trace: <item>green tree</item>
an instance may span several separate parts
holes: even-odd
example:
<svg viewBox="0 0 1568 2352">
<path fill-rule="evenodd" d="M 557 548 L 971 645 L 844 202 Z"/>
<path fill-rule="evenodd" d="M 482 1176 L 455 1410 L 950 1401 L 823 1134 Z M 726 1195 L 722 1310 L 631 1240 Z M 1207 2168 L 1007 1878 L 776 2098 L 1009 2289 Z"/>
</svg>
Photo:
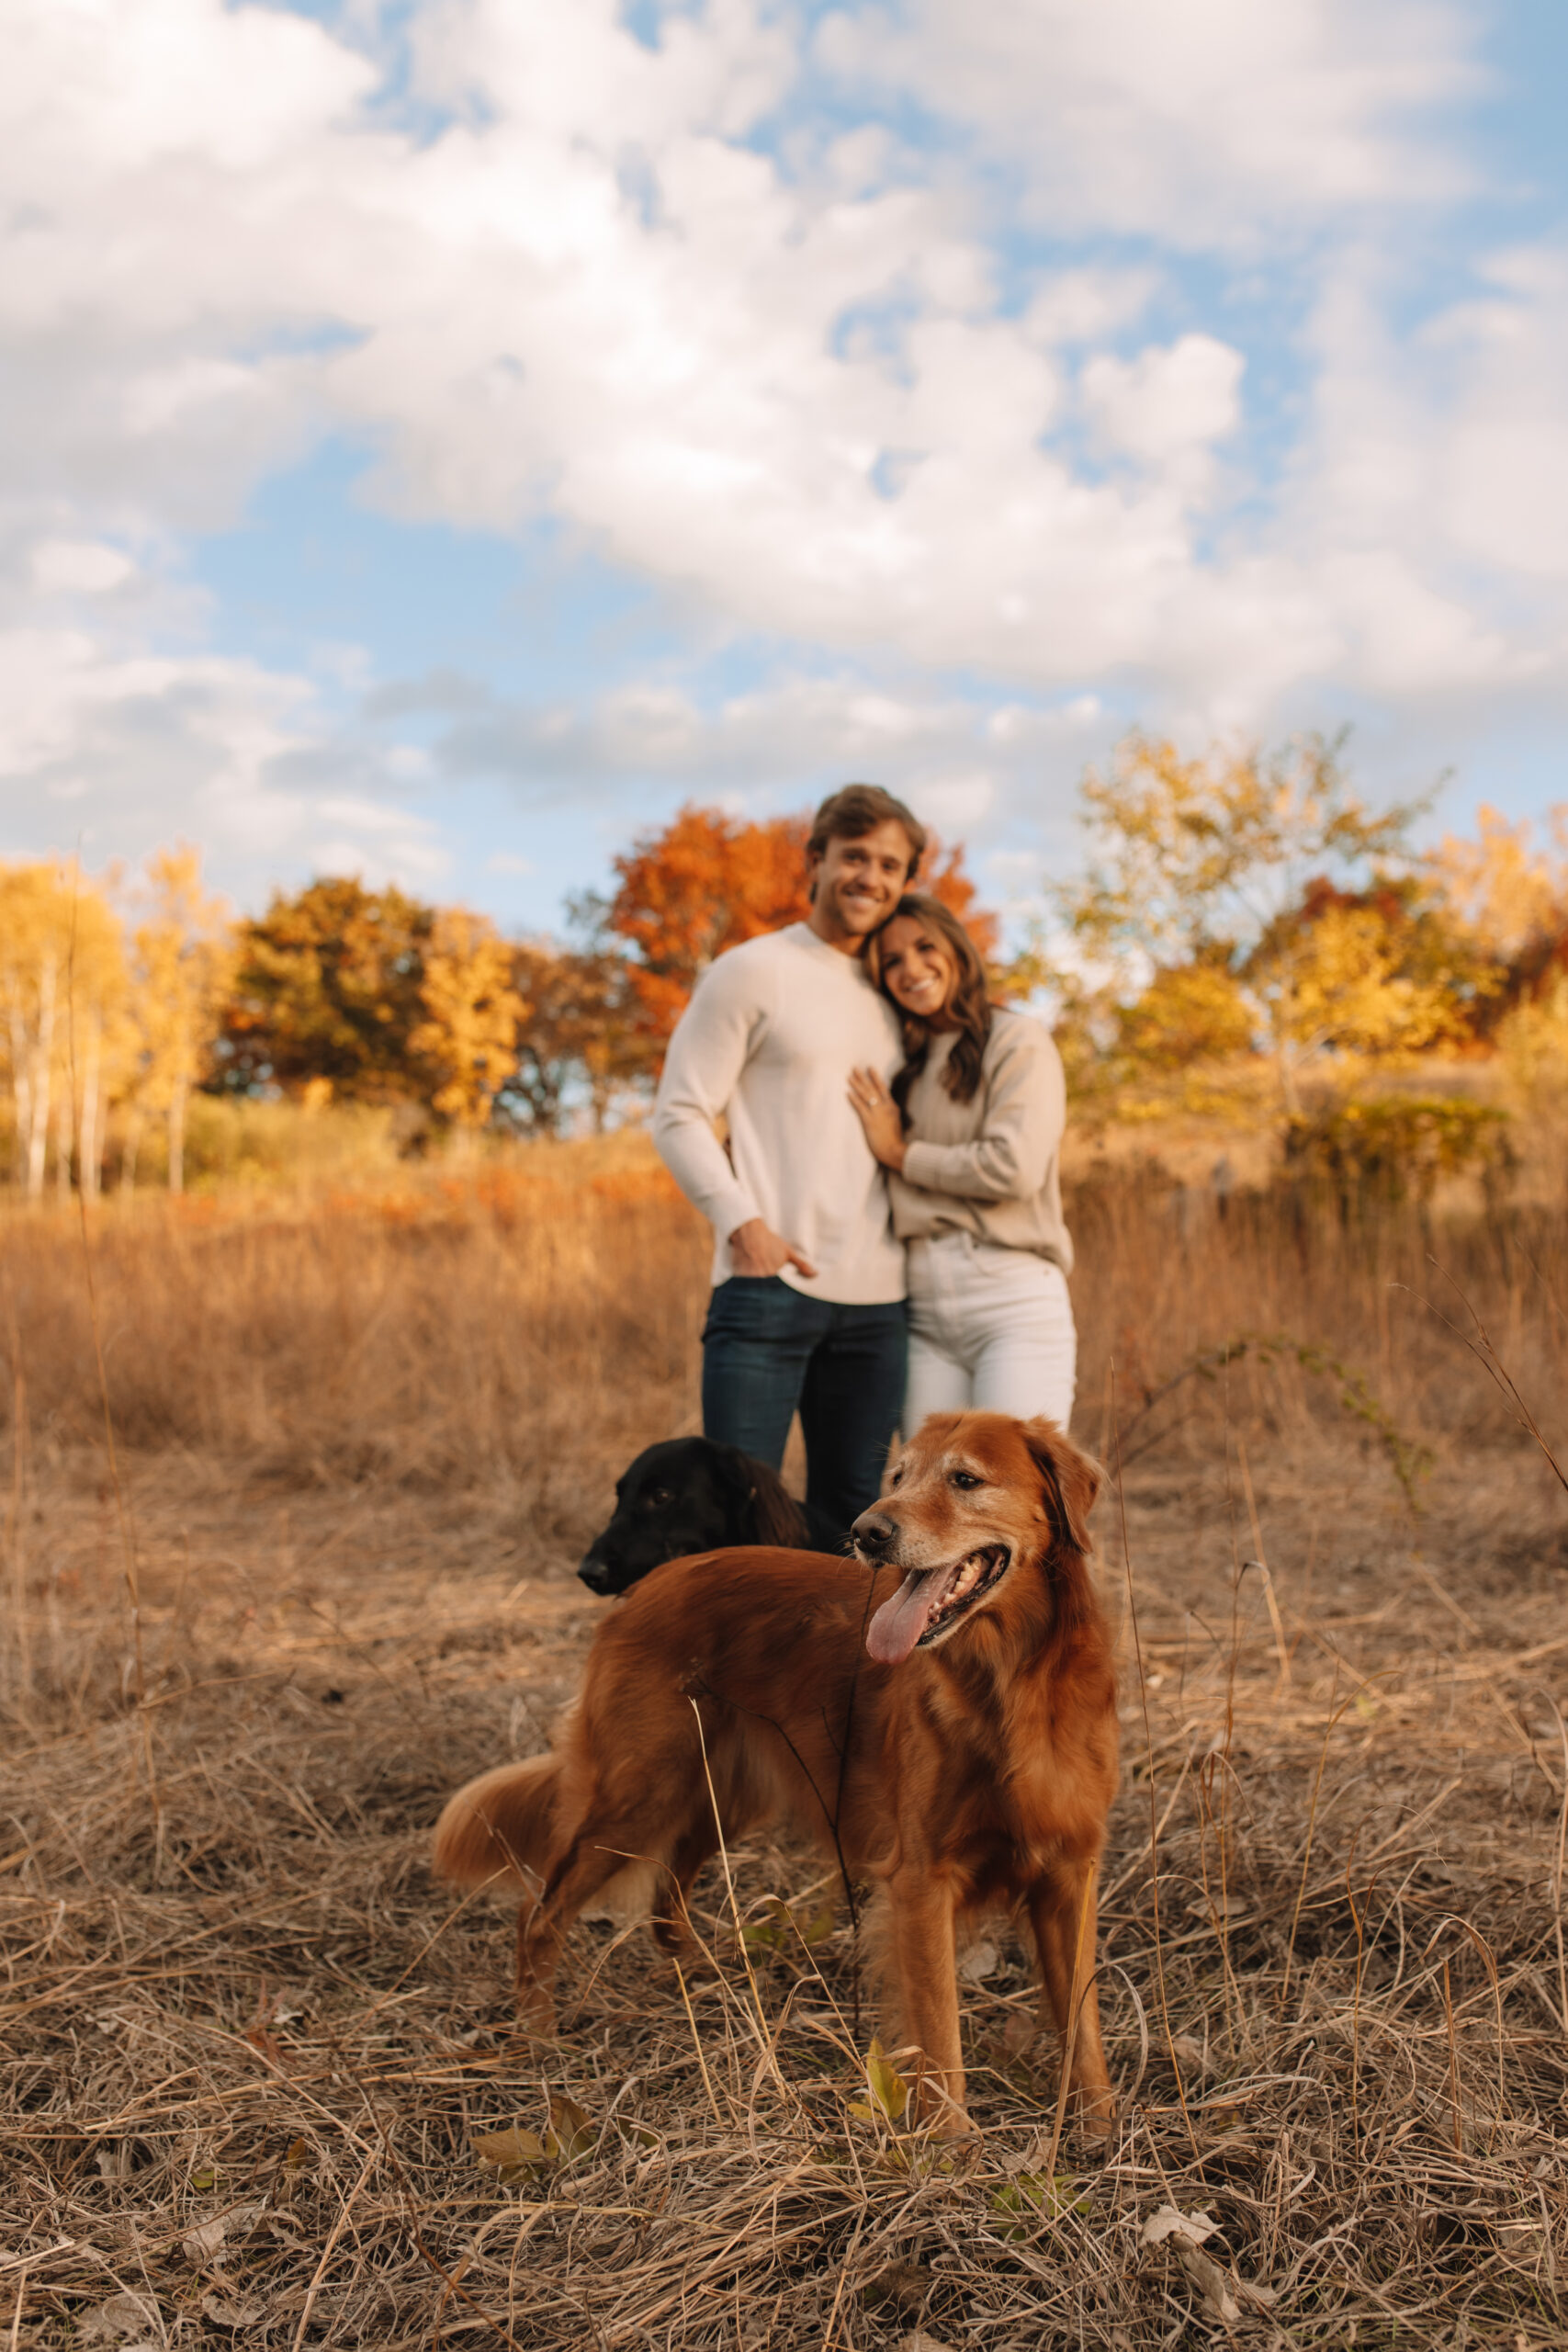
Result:
<svg viewBox="0 0 1568 2352">
<path fill-rule="evenodd" d="M 321 879 L 291 897 L 276 893 L 265 915 L 241 925 L 231 989 L 220 1023 L 211 1083 L 215 1090 L 252 1093 L 272 1086 L 298 1098 L 309 1085 L 316 1100 L 326 1091 L 340 1101 L 381 1105 L 423 1099 L 426 1083 L 411 1040 L 430 1016 L 423 996 L 424 959 L 435 922 L 434 910 L 391 887 L 373 892 L 353 878 Z"/>
</svg>

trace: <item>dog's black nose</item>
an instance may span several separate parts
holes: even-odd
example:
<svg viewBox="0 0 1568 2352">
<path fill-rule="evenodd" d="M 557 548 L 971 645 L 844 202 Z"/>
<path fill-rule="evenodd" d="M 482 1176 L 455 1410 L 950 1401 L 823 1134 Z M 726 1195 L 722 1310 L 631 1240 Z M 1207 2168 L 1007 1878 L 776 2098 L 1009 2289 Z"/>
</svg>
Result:
<svg viewBox="0 0 1568 2352">
<path fill-rule="evenodd" d="M 609 1580 L 611 1573 L 610 1566 L 592 1550 L 582 1559 L 577 1571 L 578 1577 L 592 1591 L 602 1594 L 608 1592 L 612 1588 Z"/>
<path fill-rule="evenodd" d="M 863 1550 L 874 1553 L 884 1551 L 897 1532 L 897 1524 L 881 1512 L 872 1510 L 864 1512 L 854 1521 L 851 1531 L 852 1538 Z"/>
</svg>

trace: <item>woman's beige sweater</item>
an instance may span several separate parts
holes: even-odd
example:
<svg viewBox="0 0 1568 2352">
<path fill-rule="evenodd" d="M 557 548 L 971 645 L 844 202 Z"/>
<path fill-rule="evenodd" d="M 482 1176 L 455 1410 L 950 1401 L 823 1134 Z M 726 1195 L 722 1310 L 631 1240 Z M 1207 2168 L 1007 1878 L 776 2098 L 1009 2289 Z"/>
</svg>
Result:
<svg viewBox="0 0 1568 2352">
<path fill-rule="evenodd" d="M 1065 1077 L 1058 1050 L 1044 1025 L 1028 1014 L 998 1008 L 994 1012 L 976 1094 L 967 1102 L 955 1102 L 942 1081 L 954 1035 L 944 1032 L 933 1037 L 927 1063 L 909 1091 L 910 1138 L 902 1172 L 888 1171 L 895 1231 L 902 1241 L 963 1229 L 987 1242 L 1034 1252 L 1071 1273 L 1074 1254 L 1060 1204 L 1059 1157 L 1066 1119 Z"/>
</svg>

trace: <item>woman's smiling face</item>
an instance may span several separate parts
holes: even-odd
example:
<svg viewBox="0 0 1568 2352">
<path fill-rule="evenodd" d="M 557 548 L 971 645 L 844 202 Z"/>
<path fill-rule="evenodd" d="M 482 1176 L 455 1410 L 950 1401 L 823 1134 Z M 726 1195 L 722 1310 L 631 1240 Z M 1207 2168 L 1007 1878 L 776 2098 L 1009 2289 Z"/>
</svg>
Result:
<svg viewBox="0 0 1568 2352">
<path fill-rule="evenodd" d="M 916 917 L 898 915 L 888 922 L 878 942 L 882 982 L 897 1005 L 909 1015 L 930 1023 L 940 1019 L 951 1002 L 958 979 L 957 961 L 941 934 Z"/>
</svg>

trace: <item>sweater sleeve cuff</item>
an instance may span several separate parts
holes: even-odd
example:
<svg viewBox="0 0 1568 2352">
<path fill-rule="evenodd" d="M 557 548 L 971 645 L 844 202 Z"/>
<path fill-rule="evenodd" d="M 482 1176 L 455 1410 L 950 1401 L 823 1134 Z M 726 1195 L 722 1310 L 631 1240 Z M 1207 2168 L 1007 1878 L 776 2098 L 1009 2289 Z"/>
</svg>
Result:
<svg viewBox="0 0 1568 2352">
<path fill-rule="evenodd" d="M 760 1213 L 755 1204 L 738 1184 L 712 1196 L 704 1205 L 720 1241 L 727 1244 L 731 1235 L 742 1225 L 758 1216 Z"/>
<path fill-rule="evenodd" d="M 920 1189 L 942 1190 L 942 1164 L 944 1155 L 942 1148 L 928 1142 L 912 1141 L 907 1145 L 902 1174 L 907 1182 Z"/>
</svg>

